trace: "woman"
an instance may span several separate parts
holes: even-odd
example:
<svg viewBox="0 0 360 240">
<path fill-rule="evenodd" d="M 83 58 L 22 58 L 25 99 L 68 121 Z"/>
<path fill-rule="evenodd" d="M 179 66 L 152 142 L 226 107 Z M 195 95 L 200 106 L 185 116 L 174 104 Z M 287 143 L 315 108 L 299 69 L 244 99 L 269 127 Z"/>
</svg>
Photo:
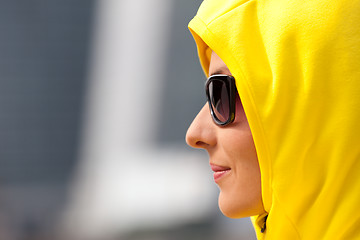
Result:
<svg viewBox="0 0 360 240">
<path fill-rule="evenodd" d="M 325 0 L 307 0 L 303 1 L 283 0 L 252 0 L 248 1 L 232 0 L 205 0 L 189 25 L 197 45 L 200 61 L 207 78 L 206 91 L 209 105 L 205 105 L 194 120 L 187 133 L 187 143 L 192 147 L 205 149 L 208 153 L 215 180 L 220 189 L 219 207 L 226 216 L 235 218 L 251 216 L 259 239 L 360 239 L 360 213 L 357 209 L 360 202 L 360 48 L 360 0 L 329 1 Z"/>
</svg>

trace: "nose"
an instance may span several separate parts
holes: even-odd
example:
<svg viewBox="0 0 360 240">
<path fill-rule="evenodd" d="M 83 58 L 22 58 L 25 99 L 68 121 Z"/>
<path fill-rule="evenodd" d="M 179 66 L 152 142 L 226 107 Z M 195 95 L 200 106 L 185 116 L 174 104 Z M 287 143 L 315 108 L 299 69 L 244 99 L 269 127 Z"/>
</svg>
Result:
<svg viewBox="0 0 360 240">
<path fill-rule="evenodd" d="M 207 104 L 205 104 L 193 121 L 188 130 L 186 136 L 186 141 L 188 145 L 194 148 L 200 148 L 207 149 L 216 145 L 216 127 L 211 117 L 209 108 Z"/>
</svg>

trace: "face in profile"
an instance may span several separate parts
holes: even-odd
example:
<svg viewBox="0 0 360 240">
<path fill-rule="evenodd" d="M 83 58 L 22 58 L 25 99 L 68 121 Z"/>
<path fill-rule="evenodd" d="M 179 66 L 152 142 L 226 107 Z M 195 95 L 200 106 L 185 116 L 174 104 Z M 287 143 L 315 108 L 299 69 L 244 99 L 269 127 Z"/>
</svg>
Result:
<svg viewBox="0 0 360 240">
<path fill-rule="evenodd" d="M 204 149 L 208 152 L 211 169 L 214 171 L 214 179 L 220 189 L 219 200 L 219 205 L 220 209 L 224 215 L 233 218 L 246 217 L 263 213 L 264 212 L 261 195 L 261 178 L 257 155 L 249 125 L 240 99 L 236 90 L 235 105 L 235 118 L 233 122 L 225 126 L 216 125 L 211 116 L 209 107 L 206 103 L 196 117 L 189 128 L 186 137 L 187 142 L 191 147 Z M 230 71 L 217 54 L 213 52 L 211 58 L 209 69 L 209 75 L 220 74 L 231 75 Z"/>
</svg>

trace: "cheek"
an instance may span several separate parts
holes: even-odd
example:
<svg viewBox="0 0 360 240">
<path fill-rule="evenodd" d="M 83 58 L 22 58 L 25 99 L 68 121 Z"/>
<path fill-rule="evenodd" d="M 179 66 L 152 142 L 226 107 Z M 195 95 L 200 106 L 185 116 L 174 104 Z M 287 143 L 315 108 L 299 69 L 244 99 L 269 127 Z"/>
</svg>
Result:
<svg viewBox="0 0 360 240">
<path fill-rule="evenodd" d="M 239 145 L 229 150 L 232 154 L 229 154 L 231 165 L 231 177 L 220 186 L 219 206 L 224 215 L 233 218 L 247 217 L 249 216 L 258 214 L 262 212 L 261 182 L 260 171 L 256 154 L 251 135 L 244 134 L 242 139 L 234 139 L 234 141 L 238 141 Z"/>
<path fill-rule="evenodd" d="M 232 170 L 230 178 L 220 186 L 219 206 L 224 215 L 232 218 L 245 217 L 261 213 L 262 212 L 261 183 L 260 171 L 255 147 L 250 129 L 244 112 L 240 102 L 237 104 L 235 121 L 223 139 L 227 144 L 222 147 L 226 151 L 225 155 L 226 155 Z"/>
<path fill-rule="evenodd" d="M 237 143 L 232 145 L 232 149 L 228 149 L 231 153 L 229 155 L 233 171 L 234 178 L 235 184 L 242 189 L 252 189 L 260 183 L 260 172 L 257 155 L 252 136 L 250 130 L 246 131 L 239 131 L 236 138 L 233 138 L 233 141 Z"/>
</svg>

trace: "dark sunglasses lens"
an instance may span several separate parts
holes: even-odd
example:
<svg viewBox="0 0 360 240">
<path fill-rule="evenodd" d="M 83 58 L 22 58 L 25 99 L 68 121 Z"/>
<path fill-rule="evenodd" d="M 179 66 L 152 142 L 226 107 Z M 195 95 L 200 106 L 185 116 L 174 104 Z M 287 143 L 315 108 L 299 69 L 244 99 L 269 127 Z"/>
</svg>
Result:
<svg viewBox="0 0 360 240">
<path fill-rule="evenodd" d="M 214 80 L 210 82 L 209 87 L 209 91 L 210 103 L 211 103 L 214 114 L 217 119 L 222 122 L 226 122 L 229 118 L 230 113 L 229 94 L 227 87 L 224 81 L 216 80 Z"/>
</svg>

